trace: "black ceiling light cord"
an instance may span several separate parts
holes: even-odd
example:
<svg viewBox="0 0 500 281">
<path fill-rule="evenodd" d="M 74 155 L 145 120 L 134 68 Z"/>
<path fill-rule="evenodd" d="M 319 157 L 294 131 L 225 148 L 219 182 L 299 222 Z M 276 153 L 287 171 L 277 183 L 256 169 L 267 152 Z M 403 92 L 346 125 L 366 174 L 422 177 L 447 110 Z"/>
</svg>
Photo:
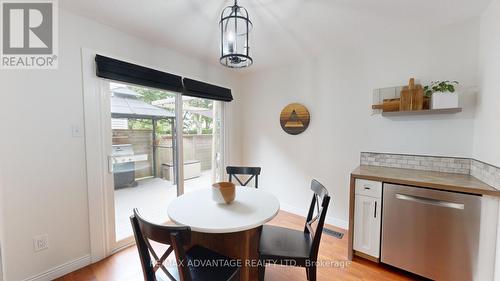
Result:
<svg viewBox="0 0 500 281">
<path fill-rule="evenodd" d="M 247 11 L 244 7 L 238 5 L 237 0 L 235 0 L 234 5 L 226 7 L 222 12 L 220 23 L 219 21 L 221 32 L 221 52 L 220 63 L 225 66 L 231 68 L 241 68 L 248 67 L 254 63 L 249 53 L 249 33 L 253 26 Z"/>
</svg>

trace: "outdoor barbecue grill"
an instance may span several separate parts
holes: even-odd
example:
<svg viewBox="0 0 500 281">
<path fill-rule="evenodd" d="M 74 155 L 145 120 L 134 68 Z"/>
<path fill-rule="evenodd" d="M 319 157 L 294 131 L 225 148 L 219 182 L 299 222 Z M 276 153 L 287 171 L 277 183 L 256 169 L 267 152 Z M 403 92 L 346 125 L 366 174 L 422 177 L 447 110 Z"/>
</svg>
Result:
<svg viewBox="0 0 500 281">
<path fill-rule="evenodd" d="M 115 189 L 127 187 L 134 187 L 138 185 L 137 181 L 135 179 L 135 162 L 142 161 L 146 161 L 148 158 L 147 154 L 134 154 L 133 148 L 132 144 L 122 144 L 118 145 L 112 145 L 112 154 L 114 181 L 114 187 Z"/>
</svg>

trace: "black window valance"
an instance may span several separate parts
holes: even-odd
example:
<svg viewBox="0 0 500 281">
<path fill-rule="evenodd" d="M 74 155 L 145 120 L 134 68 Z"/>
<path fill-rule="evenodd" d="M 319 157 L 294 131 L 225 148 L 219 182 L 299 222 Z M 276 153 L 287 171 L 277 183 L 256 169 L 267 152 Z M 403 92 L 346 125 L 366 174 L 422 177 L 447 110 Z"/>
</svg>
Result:
<svg viewBox="0 0 500 281">
<path fill-rule="evenodd" d="M 172 91 L 183 92 L 182 77 L 168 73 L 122 61 L 100 55 L 96 55 L 95 59 L 97 67 L 96 68 L 96 75 L 99 77 L 124 82 L 149 87 Z"/>
<path fill-rule="evenodd" d="M 223 101 L 229 102 L 233 100 L 233 97 L 230 89 L 210 84 L 191 79 L 187 78 L 183 78 L 184 86 L 184 90 L 183 95 L 191 96 L 201 98 Z"/>
</svg>

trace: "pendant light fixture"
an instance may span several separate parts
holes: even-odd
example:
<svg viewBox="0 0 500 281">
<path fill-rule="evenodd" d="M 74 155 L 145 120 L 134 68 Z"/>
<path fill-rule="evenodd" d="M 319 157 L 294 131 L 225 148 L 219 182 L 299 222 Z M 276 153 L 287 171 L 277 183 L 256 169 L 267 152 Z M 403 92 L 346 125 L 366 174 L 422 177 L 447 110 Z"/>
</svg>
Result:
<svg viewBox="0 0 500 281">
<path fill-rule="evenodd" d="M 226 7 L 222 12 L 220 21 L 221 37 L 221 52 L 220 63 L 225 66 L 231 68 L 243 68 L 252 65 L 253 61 L 249 54 L 249 33 L 252 28 L 252 24 L 249 18 L 247 10 L 243 7 L 238 5 L 237 0 L 235 0 L 234 5 Z"/>
</svg>

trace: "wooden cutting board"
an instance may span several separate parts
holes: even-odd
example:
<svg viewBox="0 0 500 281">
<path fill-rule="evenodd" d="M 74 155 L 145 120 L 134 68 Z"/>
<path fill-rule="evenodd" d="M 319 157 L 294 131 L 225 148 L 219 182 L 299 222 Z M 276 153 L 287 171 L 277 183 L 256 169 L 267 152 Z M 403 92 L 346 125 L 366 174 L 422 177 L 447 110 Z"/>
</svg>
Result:
<svg viewBox="0 0 500 281">
<path fill-rule="evenodd" d="M 418 84 L 416 86 L 414 78 L 410 78 L 408 86 L 401 87 L 400 98 L 388 99 L 384 99 L 382 104 L 372 105 L 372 109 L 381 109 L 385 112 L 406 111 L 423 110 L 428 103 L 424 96 L 424 91 L 422 85 Z"/>
<path fill-rule="evenodd" d="M 408 111 L 412 110 L 411 99 L 412 101 L 412 95 L 413 89 L 409 89 L 411 88 L 408 86 L 406 86 L 402 88 L 400 95 L 400 111 Z"/>
<path fill-rule="evenodd" d="M 411 99 L 411 109 L 414 110 L 421 110 L 423 109 L 424 99 L 424 93 L 422 85 L 419 84 L 415 86 L 415 90 L 412 92 L 410 93 L 412 94 Z"/>
<path fill-rule="evenodd" d="M 382 109 L 384 113 L 385 112 L 390 112 L 399 111 L 400 103 L 400 99 L 398 98 L 394 98 L 396 99 L 384 99 L 382 104 L 374 105 L 372 105 L 372 109 Z"/>
</svg>

